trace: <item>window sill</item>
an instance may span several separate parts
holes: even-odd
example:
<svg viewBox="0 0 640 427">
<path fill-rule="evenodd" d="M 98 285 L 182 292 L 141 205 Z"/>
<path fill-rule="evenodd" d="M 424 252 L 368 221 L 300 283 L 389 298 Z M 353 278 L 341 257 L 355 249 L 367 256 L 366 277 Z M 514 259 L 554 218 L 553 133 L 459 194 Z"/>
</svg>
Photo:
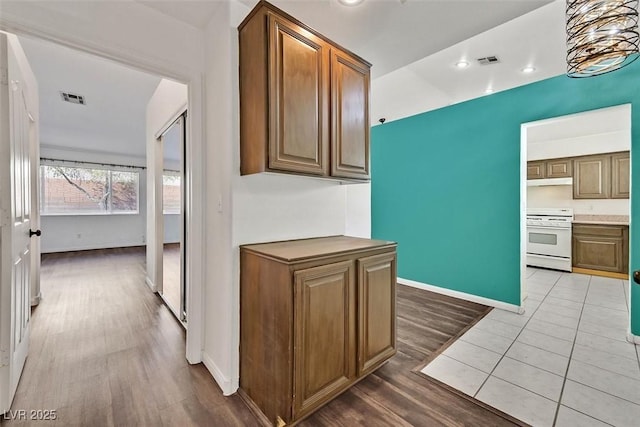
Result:
<svg viewBox="0 0 640 427">
<path fill-rule="evenodd" d="M 134 212 L 124 212 L 110 213 L 104 212 L 106 213 L 94 212 L 71 212 L 51 213 L 47 213 L 41 212 L 40 215 L 42 217 L 52 217 L 75 216 L 129 216 L 138 215 L 140 214 L 139 210 Z"/>
</svg>

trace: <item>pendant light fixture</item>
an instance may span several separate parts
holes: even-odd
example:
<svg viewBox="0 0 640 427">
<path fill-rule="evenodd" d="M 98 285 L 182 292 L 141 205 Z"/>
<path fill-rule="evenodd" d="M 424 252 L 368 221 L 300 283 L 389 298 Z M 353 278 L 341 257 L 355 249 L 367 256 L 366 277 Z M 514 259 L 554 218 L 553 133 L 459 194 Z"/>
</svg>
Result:
<svg viewBox="0 0 640 427">
<path fill-rule="evenodd" d="M 567 76 L 572 77 L 588 77 L 595 76 L 619 69 L 634 61 L 638 56 L 639 41 L 638 24 L 638 0 L 567 0 L 566 13 L 567 35 Z"/>
</svg>

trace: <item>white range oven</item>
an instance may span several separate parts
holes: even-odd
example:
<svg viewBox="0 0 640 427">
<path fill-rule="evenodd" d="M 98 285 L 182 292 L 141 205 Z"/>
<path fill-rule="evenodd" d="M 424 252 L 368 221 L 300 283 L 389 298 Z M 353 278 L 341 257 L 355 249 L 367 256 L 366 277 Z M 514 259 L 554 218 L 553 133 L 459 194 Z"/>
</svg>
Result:
<svg viewBox="0 0 640 427">
<path fill-rule="evenodd" d="M 568 271 L 572 272 L 572 262 L 571 258 L 572 248 L 572 229 L 573 213 L 572 209 L 564 208 L 550 209 L 527 209 L 527 239 L 527 265 Z"/>
</svg>

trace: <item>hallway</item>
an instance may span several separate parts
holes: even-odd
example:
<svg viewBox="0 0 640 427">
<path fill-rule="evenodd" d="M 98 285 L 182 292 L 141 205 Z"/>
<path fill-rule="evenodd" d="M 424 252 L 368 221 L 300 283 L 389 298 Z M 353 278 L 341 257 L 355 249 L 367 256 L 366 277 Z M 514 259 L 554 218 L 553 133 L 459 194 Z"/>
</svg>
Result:
<svg viewBox="0 0 640 427">
<path fill-rule="evenodd" d="M 145 254 L 143 248 L 127 248 L 43 255 L 42 264 L 42 303 L 32 311 L 32 331 L 30 352 L 11 410 L 56 410 L 57 422 L 31 421 L 35 425 L 85 426 L 122 425 L 203 425 L 230 426 L 255 424 L 254 418 L 238 396 L 225 398 L 203 365 L 189 365 L 185 358 L 184 331 L 160 299 L 144 285 L 144 268 Z M 28 425 L 29 421 L 3 422 L 7 425 Z"/>
</svg>

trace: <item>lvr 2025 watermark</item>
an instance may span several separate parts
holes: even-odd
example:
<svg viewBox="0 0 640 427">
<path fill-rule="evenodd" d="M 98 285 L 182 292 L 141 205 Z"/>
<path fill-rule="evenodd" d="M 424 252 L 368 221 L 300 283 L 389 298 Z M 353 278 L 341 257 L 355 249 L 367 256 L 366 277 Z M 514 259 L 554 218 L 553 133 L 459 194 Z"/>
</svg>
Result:
<svg viewBox="0 0 640 427">
<path fill-rule="evenodd" d="M 57 414 L 56 410 L 32 410 L 19 409 L 15 410 L 10 410 L 2 415 L 0 419 L 5 420 L 29 420 L 36 421 L 34 420 L 45 421 L 52 421 L 57 419 Z"/>
</svg>

